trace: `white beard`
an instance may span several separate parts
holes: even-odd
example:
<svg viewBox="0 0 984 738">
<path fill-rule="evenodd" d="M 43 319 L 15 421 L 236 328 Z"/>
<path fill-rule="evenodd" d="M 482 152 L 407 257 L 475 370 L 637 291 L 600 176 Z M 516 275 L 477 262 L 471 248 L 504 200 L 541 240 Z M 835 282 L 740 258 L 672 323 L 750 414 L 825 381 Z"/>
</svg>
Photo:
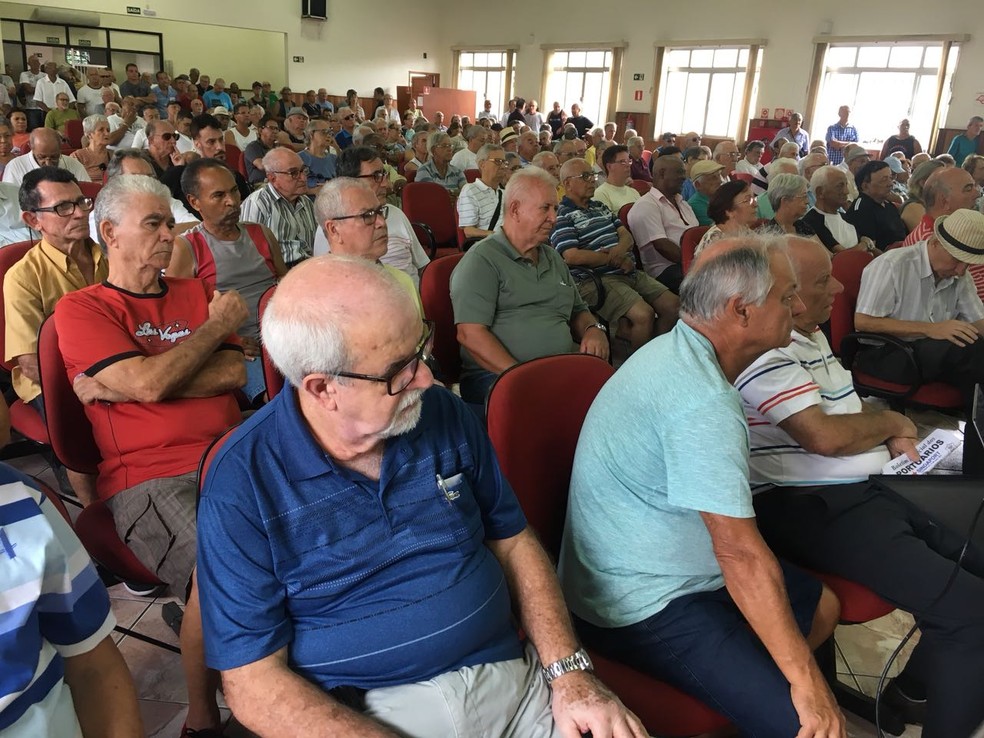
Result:
<svg viewBox="0 0 984 738">
<path fill-rule="evenodd" d="M 424 390 L 406 391 L 400 402 L 392 422 L 380 434 L 380 438 L 388 438 L 404 434 L 413 429 L 419 422 L 422 411 L 422 397 Z"/>
</svg>

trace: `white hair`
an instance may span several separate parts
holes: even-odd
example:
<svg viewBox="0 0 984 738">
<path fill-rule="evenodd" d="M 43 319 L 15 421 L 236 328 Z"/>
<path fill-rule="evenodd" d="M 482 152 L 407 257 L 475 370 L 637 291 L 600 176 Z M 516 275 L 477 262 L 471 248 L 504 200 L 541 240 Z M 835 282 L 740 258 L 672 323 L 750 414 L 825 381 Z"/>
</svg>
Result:
<svg viewBox="0 0 984 738">
<path fill-rule="evenodd" d="M 780 173 L 770 177 L 767 192 L 767 197 L 774 210 L 778 210 L 783 199 L 794 197 L 800 192 L 808 189 L 808 183 L 804 176 L 797 174 Z"/>
<path fill-rule="evenodd" d="M 847 175 L 843 170 L 836 166 L 827 164 L 821 167 L 816 170 L 811 177 L 810 182 L 810 189 L 815 195 L 819 188 L 824 188 L 828 186 L 832 176 L 837 175 L 843 175 L 846 179 Z"/>
<path fill-rule="evenodd" d="M 83 131 L 85 135 L 91 135 L 99 124 L 104 123 L 109 124 L 106 116 L 99 114 L 95 114 L 86 117 L 82 122 Z"/>
<path fill-rule="evenodd" d="M 538 185 L 544 185 L 555 192 L 557 181 L 546 171 L 537 167 L 528 167 L 517 171 L 511 176 L 506 186 L 503 197 L 503 209 L 507 210 L 514 201 L 524 199 L 532 188 Z"/>
<path fill-rule="evenodd" d="M 134 196 L 143 195 L 152 195 L 160 198 L 167 202 L 169 212 L 171 198 L 170 191 L 163 184 L 153 177 L 142 175 L 119 175 L 111 178 L 108 182 L 100 191 L 96 199 L 94 217 L 97 224 L 107 220 L 118 226 L 124 215 L 130 209 L 130 201 Z"/>
<path fill-rule="evenodd" d="M 330 180 L 323 185 L 315 201 L 314 207 L 318 225 L 323 228 L 325 222 L 349 214 L 343 212 L 343 194 L 350 190 L 364 190 L 376 197 L 372 189 L 364 180 L 351 177 L 337 177 Z"/>
</svg>

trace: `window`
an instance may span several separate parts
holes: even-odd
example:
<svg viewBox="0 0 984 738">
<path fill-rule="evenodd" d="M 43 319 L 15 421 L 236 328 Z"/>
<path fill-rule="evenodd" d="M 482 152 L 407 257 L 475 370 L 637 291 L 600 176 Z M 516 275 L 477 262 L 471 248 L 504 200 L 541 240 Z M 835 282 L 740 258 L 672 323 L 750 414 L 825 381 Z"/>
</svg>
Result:
<svg viewBox="0 0 984 738">
<path fill-rule="evenodd" d="M 617 83 L 613 85 L 613 70 L 617 70 L 616 53 L 620 57 L 621 49 L 587 49 L 571 50 L 555 49 L 547 51 L 545 96 L 540 105 L 541 110 L 549 111 L 556 100 L 565 110 L 570 111 L 571 104 L 577 103 L 581 109 L 581 113 L 597 125 L 601 125 L 615 114 L 611 92 L 617 89 Z"/>
<path fill-rule="evenodd" d="M 667 48 L 665 52 L 658 95 L 655 137 L 664 131 L 680 132 L 694 131 L 710 137 L 727 137 L 738 138 L 746 126 L 761 66 L 760 46 L 744 46 L 725 48 Z M 752 76 L 752 88 L 747 83 L 750 72 Z"/>
<path fill-rule="evenodd" d="M 458 89 L 477 91 L 475 116 L 484 109 L 484 101 L 488 98 L 492 103 L 492 110 L 500 115 L 507 109 L 505 104 L 511 93 L 513 84 L 515 63 L 515 50 L 468 51 L 456 51 L 456 75 L 454 87 Z"/>
<path fill-rule="evenodd" d="M 936 120 L 944 120 L 949 96 L 942 92 L 948 90 L 957 59 L 957 45 L 938 40 L 923 42 L 875 42 L 864 44 L 845 44 L 831 43 L 826 49 L 822 65 L 822 78 L 815 106 L 816 116 L 821 123 L 813 125 L 813 138 L 822 138 L 827 125 L 836 122 L 838 108 L 848 104 L 852 109 L 850 121 L 857 129 L 861 143 L 870 148 L 880 148 L 887 137 L 897 133 L 895 126 L 905 117 L 910 121 L 910 133 L 928 150 L 935 135 Z M 945 56 L 946 62 L 941 89 L 940 68 Z"/>
</svg>

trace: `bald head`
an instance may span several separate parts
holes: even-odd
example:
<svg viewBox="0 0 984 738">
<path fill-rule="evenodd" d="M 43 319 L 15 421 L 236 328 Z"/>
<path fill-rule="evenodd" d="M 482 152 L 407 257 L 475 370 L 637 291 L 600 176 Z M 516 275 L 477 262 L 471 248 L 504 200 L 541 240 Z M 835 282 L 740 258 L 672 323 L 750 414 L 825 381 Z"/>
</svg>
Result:
<svg viewBox="0 0 984 738">
<path fill-rule="evenodd" d="M 977 189 L 972 175 L 964 169 L 952 167 L 939 169 L 929 176 L 922 190 L 922 198 L 926 208 L 926 214 L 933 218 L 953 213 L 958 209 L 973 209 L 977 195 Z"/>
<path fill-rule="evenodd" d="M 56 158 L 60 156 L 61 148 L 61 140 L 59 135 L 54 129 L 41 127 L 33 130 L 30 134 L 30 139 L 31 151 L 35 158 L 40 164 L 42 159 Z"/>
</svg>

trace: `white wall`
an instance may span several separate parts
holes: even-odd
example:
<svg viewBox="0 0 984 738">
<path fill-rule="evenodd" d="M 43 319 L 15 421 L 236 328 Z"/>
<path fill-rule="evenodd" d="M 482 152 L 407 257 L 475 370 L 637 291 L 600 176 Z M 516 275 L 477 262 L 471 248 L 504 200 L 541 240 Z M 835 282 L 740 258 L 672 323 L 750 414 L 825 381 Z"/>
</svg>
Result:
<svg viewBox="0 0 984 738">
<path fill-rule="evenodd" d="M 222 49 L 228 69 L 211 69 L 202 64 L 194 64 L 212 77 L 221 76 L 247 85 L 253 81 L 238 77 L 237 59 L 249 57 L 251 49 L 224 42 L 212 26 L 232 25 L 243 28 L 280 32 L 286 35 L 285 59 L 279 60 L 266 76 L 275 89 L 286 81 L 295 91 L 324 87 L 334 94 L 343 94 L 348 87 L 355 87 L 362 95 L 369 96 L 376 85 L 388 88 L 408 84 L 407 70 L 432 72 L 441 71 L 435 58 L 441 49 L 435 23 L 441 9 L 441 2 L 423 1 L 411 5 L 404 0 L 328 0 L 328 20 L 324 22 L 300 19 L 300 0 L 50 0 L 49 7 L 115 14 L 117 19 L 137 18 L 118 14 L 129 4 L 153 8 L 160 19 L 187 21 L 189 37 L 197 36 L 200 46 Z M 140 18 L 148 31 L 158 30 L 155 18 Z M 7 0 L 12 4 L 34 6 L 38 4 L 27 0 Z M 184 71 L 191 65 L 175 59 L 177 72 Z M 306 58 L 303 64 L 290 61 L 296 55 Z M 172 54 L 165 40 L 165 57 L 171 60 Z M 103 24 L 112 25 L 114 18 L 106 18 Z M 195 23 L 213 25 L 196 28 Z"/>
</svg>

